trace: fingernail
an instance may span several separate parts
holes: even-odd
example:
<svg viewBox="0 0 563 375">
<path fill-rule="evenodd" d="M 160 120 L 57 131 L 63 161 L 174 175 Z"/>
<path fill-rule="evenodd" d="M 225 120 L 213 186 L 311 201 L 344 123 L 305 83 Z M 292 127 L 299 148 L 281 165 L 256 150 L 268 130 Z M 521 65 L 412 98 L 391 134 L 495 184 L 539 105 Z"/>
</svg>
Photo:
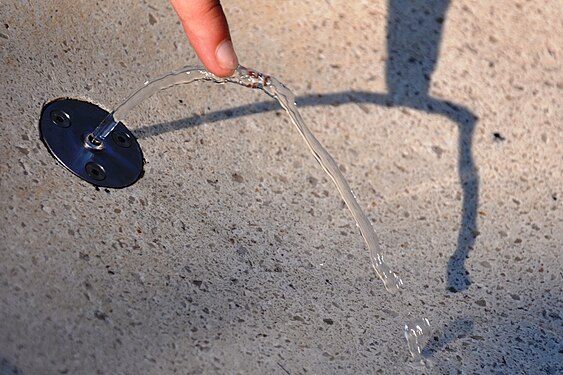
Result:
<svg viewBox="0 0 563 375">
<path fill-rule="evenodd" d="M 222 68 L 232 70 L 236 69 L 238 65 L 238 59 L 233 48 L 232 42 L 229 40 L 225 40 L 216 48 L 216 57 L 219 64 Z"/>
</svg>

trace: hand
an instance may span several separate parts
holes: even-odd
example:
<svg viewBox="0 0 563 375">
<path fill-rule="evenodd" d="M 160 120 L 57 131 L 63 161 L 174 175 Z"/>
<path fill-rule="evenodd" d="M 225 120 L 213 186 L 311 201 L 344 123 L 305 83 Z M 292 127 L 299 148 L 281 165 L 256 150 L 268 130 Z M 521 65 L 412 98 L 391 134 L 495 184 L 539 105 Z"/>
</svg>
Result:
<svg viewBox="0 0 563 375">
<path fill-rule="evenodd" d="M 192 46 L 202 62 L 207 69 L 218 76 L 225 77 L 231 75 L 238 65 L 238 59 L 234 51 L 231 40 L 227 21 L 219 0 L 170 0 L 173 6 L 181 20 L 185 31 Z"/>
</svg>

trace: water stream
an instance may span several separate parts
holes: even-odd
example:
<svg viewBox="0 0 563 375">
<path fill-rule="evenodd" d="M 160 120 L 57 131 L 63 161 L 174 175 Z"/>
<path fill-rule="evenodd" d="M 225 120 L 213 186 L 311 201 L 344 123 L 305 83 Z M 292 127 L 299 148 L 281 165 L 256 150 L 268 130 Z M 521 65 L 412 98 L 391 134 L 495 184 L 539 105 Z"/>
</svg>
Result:
<svg viewBox="0 0 563 375">
<path fill-rule="evenodd" d="M 95 148 L 103 147 L 104 140 L 131 109 L 160 90 L 176 85 L 202 80 L 210 81 L 218 83 L 233 83 L 255 89 L 260 89 L 278 101 L 288 114 L 292 122 L 304 139 L 313 155 L 336 186 L 342 198 L 349 209 L 368 247 L 372 266 L 387 290 L 394 293 L 399 291 L 403 287 L 403 283 L 399 276 L 386 264 L 381 253 L 378 238 L 369 220 L 363 211 L 350 187 L 335 161 L 320 143 L 305 124 L 296 106 L 294 94 L 284 85 L 275 78 L 244 67 L 239 66 L 231 77 L 219 78 L 201 67 L 186 67 L 164 75 L 152 81 L 147 81 L 144 85 L 121 104 L 99 125 L 89 137 L 88 143 Z M 427 318 L 421 318 L 405 323 L 404 332 L 410 353 L 415 361 L 422 362 L 421 351 L 430 336 L 430 324 Z"/>
</svg>

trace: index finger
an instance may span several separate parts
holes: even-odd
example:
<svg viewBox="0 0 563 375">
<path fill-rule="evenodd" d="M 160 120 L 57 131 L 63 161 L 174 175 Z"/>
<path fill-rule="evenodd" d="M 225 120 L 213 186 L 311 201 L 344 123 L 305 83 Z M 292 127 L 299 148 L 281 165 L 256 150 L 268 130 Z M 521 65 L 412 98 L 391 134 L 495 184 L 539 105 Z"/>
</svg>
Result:
<svg viewBox="0 0 563 375">
<path fill-rule="evenodd" d="M 231 75 L 238 65 L 238 60 L 233 48 L 230 35 L 227 21 L 219 0 L 170 0 L 173 6 L 180 18 L 189 40 L 198 56 L 207 69 L 218 76 L 227 76 Z"/>
</svg>

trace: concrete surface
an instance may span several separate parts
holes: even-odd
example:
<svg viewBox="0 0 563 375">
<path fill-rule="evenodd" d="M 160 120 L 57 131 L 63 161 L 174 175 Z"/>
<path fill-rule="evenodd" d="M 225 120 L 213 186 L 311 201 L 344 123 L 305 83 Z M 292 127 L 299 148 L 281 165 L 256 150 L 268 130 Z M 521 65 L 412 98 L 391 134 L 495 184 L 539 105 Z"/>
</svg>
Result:
<svg viewBox="0 0 563 375">
<path fill-rule="evenodd" d="M 474 374 L 562 374 L 563 120 L 563 7 L 560 0 L 442 1 L 224 1 L 241 63 L 274 75 L 297 92 L 305 120 L 338 161 L 380 235 L 384 254 L 407 283 L 402 297 L 387 294 L 369 267 L 366 249 L 345 206 L 280 109 L 266 95 L 240 87 L 198 84 L 170 89 L 143 103 L 126 122 L 138 135 L 147 160 L 145 177 L 125 190 L 96 190 L 57 165 L 38 138 L 38 120 L 43 103 L 61 96 L 86 99 L 111 109 L 148 78 L 197 61 L 167 1 L 49 1 L 0 1 L 0 118 L 2 141 L 0 172 L 0 374 L 395 374 L 399 373 Z M 423 354 L 434 366 L 423 371 L 411 368 L 401 327 L 408 315 L 430 317 L 435 334 Z"/>
</svg>

